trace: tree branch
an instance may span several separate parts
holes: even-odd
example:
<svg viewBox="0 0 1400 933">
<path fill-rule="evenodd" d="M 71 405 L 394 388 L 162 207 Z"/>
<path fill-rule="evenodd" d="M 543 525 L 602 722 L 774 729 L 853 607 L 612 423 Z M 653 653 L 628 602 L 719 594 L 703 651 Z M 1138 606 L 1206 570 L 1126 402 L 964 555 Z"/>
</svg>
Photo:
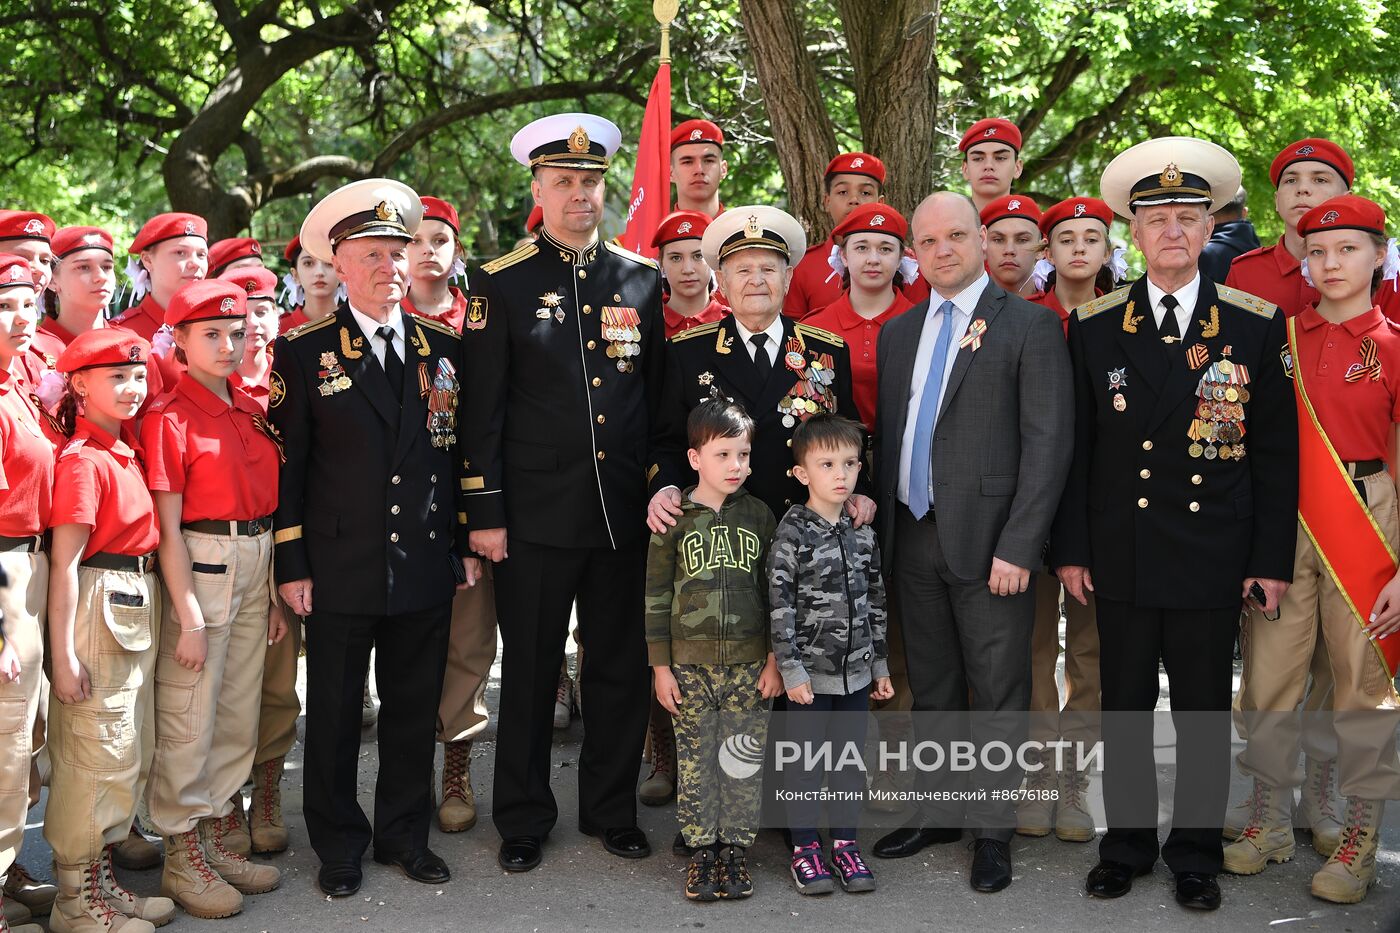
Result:
<svg viewBox="0 0 1400 933">
<path fill-rule="evenodd" d="M 1027 189 L 1034 180 L 1070 161 L 1081 148 L 1098 138 L 1105 129 L 1120 119 L 1130 104 L 1152 87 L 1153 81 L 1148 75 L 1140 73 L 1133 76 L 1128 83 L 1109 104 L 1079 121 L 1058 141 L 1038 157 L 1027 163 L 1020 179 L 1020 185 Z M 1175 79 L 1169 74 L 1162 77 L 1162 85 L 1168 85 Z"/>
</svg>

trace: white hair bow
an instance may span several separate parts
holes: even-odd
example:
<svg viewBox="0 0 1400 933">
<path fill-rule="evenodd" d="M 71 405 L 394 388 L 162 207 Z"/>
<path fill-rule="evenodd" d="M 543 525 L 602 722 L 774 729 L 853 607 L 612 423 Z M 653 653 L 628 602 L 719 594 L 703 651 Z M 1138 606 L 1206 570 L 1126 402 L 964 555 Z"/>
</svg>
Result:
<svg viewBox="0 0 1400 933">
<path fill-rule="evenodd" d="M 1125 258 L 1126 252 L 1126 247 L 1120 246 L 1115 248 L 1108 264 L 1111 273 L 1115 283 L 1123 281 L 1127 278 L 1128 268 Z"/>
<path fill-rule="evenodd" d="M 130 306 L 137 304 L 151 289 L 151 283 L 149 273 L 141 263 L 139 256 L 131 256 L 128 261 L 125 271 L 126 277 L 130 280 L 132 288 Z"/>
<path fill-rule="evenodd" d="M 840 247 L 833 243 L 827 262 L 833 271 L 824 281 L 829 282 L 833 276 L 838 277 L 844 276 L 847 272 L 847 268 L 840 250 Z"/>
<path fill-rule="evenodd" d="M 163 324 L 155 333 L 151 341 L 151 352 L 153 356 L 164 358 L 169 355 L 174 346 L 173 329 L 169 324 Z"/>
<path fill-rule="evenodd" d="M 284 290 L 281 298 L 283 304 L 288 304 L 292 307 L 303 304 L 304 300 L 304 291 L 292 272 L 287 272 L 282 279 Z"/>
<path fill-rule="evenodd" d="M 462 288 L 467 288 L 466 275 L 466 268 L 464 260 L 460 255 L 455 255 L 449 274 L 449 281 L 456 281 L 460 276 L 463 280 Z"/>
<path fill-rule="evenodd" d="M 1038 291 L 1045 291 L 1047 286 L 1049 276 L 1054 270 L 1053 264 L 1047 259 L 1042 258 L 1037 260 L 1032 272 L 1031 279 L 1034 288 Z"/>
</svg>

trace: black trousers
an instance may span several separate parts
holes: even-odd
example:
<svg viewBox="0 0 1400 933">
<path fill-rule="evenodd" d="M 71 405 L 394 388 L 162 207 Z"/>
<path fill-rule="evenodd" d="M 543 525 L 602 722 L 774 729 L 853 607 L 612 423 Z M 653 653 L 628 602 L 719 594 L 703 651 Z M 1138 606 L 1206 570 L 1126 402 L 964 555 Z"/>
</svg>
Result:
<svg viewBox="0 0 1400 933">
<path fill-rule="evenodd" d="M 1146 870 L 1161 856 L 1172 872 L 1220 873 L 1224 861 L 1221 829 L 1229 793 L 1233 646 L 1239 615 L 1238 608 L 1193 610 L 1149 609 L 1099 597 L 1097 607 L 1104 720 L 1104 791 L 1108 830 L 1100 844 L 1100 857 Z M 1177 737 L 1173 827 L 1159 850 L 1152 716 L 1159 697 L 1159 660 L 1168 676 L 1171 709 Z"/>
<path fill-rule="evenodd" d="M 963 580 L 950 572 L 934 522 L 917 520 L 903 504 L 897 504 L 895 556 L 892 578 L 904 642 L 907 673 L 913 699 L 914 733 L 919 743 L 931 742 L 948 751 L 954 741 L 973 741 L 979 749 L 1000 741 L 1014 750 L 1027 738 L 1030 689 L 1030 649 L 1035 609 L 1033 588 L 1014 596 L 1002 597 L 990 593 L 987 579 Z M 1015 802 L 1011 795 L 1021 783 L 1024 774 L 1013 758 L 1012 765 L 999 771 L 980 766 L 969 772 L 949 769 L 918 773 L 918 789 L 927 793 L 985 793 L 970 800 L 937 800 L 920 805 L 924 826 L 970 828 L 975 837 L 1009 842 L 1015 832 Z"/>
<path fill-rule="evenodd" d="M 426 848 L 431 817 L 437 707 L 442 689 L 448 643 L 451 601 L 428 610 L 392 616 L 369 616 L 314 613 L 306 622 L 308 676 L 305 732 L 304 813 L 312 847 L 322 861 L 361 858 L 372 840 L 378 852 L 391 853 Z M 356 797 L 360 752 L 362 695 L 372 647 L 375 651 L 377 683 L 381 704 L 378 726 L 379 769 L 376 782 L 373 830 Z"/>
<path fill-rule="evenodd" d="M 615 550 L 607 548 L 558 548 L 512 539 L 509 557 L 494 567 L 498 619 L 503 643 L 500 706 L 493 797 L 493 819 L 501 837 L 548 835 L 559 813 L 550 785 L 553 706 L 571 610 L 576 602 L 584 666 L 580 670 L 584 735 L 577 772 L 580 825 L 594 830 L 630 826 L 636 823 L 635 791 L 649 708 L 650 685 L 643 620 L 646 544 Z"/>
<path fill-rule="evenodd" d="M 803 846 L 820 841 L 819 829 L 822 804 L 819 799 L 806 799 L 805 795 L 818 793 L 824 784 L 833 795 L 845 793 L 845 798 L 835 796 L 825 804 L 831 839 L 856 840 L 863 793 L 866 789 L 865 772 L 852 763 L 839 767 L 845 748 L 850 744 L 863 753 L 867 734 L 870 691 L 870 687 L 845 695 L 815 694 L 810 705 L 789 703 L 785 714 L 785 741 L 797 744 L 804 760 L 810 748 L 815 755 L 825 746 L 830 750 L 830 769 L 819 767 L 805 768 L 801 759 L 784 765 L 785 787 L 796 796 L 786 805 L 792 846 Z"/>
</svg>

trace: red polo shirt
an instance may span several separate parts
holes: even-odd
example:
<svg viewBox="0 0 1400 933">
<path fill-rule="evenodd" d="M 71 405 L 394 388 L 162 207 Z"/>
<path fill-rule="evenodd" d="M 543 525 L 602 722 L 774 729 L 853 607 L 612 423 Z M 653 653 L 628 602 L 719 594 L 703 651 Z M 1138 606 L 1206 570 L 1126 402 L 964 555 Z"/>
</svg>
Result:
<svg viewBox="0 0 1400 933">
<path fill-rule="evenodd" d="M 833 303 L 806 316 L 803 323 L 832 332 L 841 337 L 847 346 L 850 358 L 853 397 L 861 420 L 870 431 L 874 431 L 878 394 L 878 339 L 882 327 L 891 320 L 908 310 L 914 304 L 901 292 L 895 289 L 890 306 L 877 317 L 867 320 L 854 311 L 848 293 L 844 293 Z"/>
<path fill-rule="evenodd" d="M 149 342 L 164 323 L 165 309 L 155 301 L 153 295 L 148 293 L 139 303 L 122 314 L 110 320 L 111 325 L 123 327 L 137 334 Z"/>
<path fill-rule="evenodd" d="M 1303 279 L 1300 262 L 1287 250 L 1282 237 L 1277 243 L 1244 253 L 1233 260 L 1225 284 L 1274 303 L 1289 317 L 1297 315 L 1307 306 L 1316 306 L 1321 294 Z M 1393 281 L 1383 281 L 1372 299 L 1388 319 L 1400 321 L 1400 296 Z"/>
<path fill-rule="evenodd" d="M 801 319 L 812 312 L 835 302 L 841 297 L 843 290 L 842 277 L 831 268 L 828 261 L 833 244 L 830 235 L 826 240 L 809 248 L 794 270 L 790 286 L 784 302 L 783 314 L 796 319 Z"/>
<path fill-rule="evenodd" d="M 48 528 L 53 495 L 54 449 L 41 427 L 39 415 L 29 397 L 26 388 L 7 371 L 0 369 L 0 537 L 24 537 L 36 535 Z"/>
<path fill-rule="evenodd" d="M 255 402 L 263 414 L 267 413 L 270 403 L 270 379 L 273 367 L 269 366 L 260 380 L 253 382 L 247 380 L 236 370 L 229 378 L 232 386 Z"/>
<path fill-rule="evenodd" d="M 697 314 L 691 317 L 686 317 L 672 310 L 669 305 L 663 305 L 663 315 L 665 327 L 665 337 L 669 339 L 677 334 L 694 327 L 721 320 L 730 312 L 730 308 L 726 305 L 717 300 L 712 298 L 708 305 Z"/>
<path fill-rule="evenodd" d="M 1385 318 L 1378 307 L 1338 325 L 1327 321 L 1309 304 L 1298 316 L 1298 358 L 1292 362 L 1304 375 L 1308 396 L 1320 423 L 1342 461 L 1389 460 L 1392 424 L 1400 422 L 1400 326 Z M 1346 375 L 1353 365 L 1362 366 L 1362 341 L 1367 337 L 1375 345 L 1380 371 L 1376 380 L 1367 375 L 1348 383 Z"/>
<path fill-rule="evenodd" d="M 245 521 L 270 515 L 277 506 L 279 457 L 276 446 L 257 423 L 264 420 L 258 404 L 239 390 L 230 390 L 232 405 L 227 404 L 186 372 L 173 391 L 154 404 L 143 421 L 141 437 L 146 457 L 149 488 L 154 491 L 183 493 L 182 522 L 205 520 Z"/>
<path fill-rule="evenodd" d="M 129 431 L 124 429 L 122 439 L 117 438 L 79 416 L 75 433 L 59 455 L 55 468 L 53 498 L 50 525 L 79 524 L 87 526 L 91 533 L 82 557 L 87 558 L 99 552 L 138 556 L 152 553 L 159 545 L 159 526 L 153 502 Z"/>
<path fill-rule="evenodd" d="M 165 309 L 157 303 L 151 294 L 147 294 L 139 304 L 109 322 L 113 326 L 123 327 L 154 343 L 155 335 L 164 324 Z M 148 398 L 142 409 L 142 415 L 149 407 L 151 402 L 158 397 L 164 387 L 174 386 L 186 368 L 175 359 L 172 349 L 163 356 L 151 355 L 152 365 L 148 363 Z"/>
<path fill-rule="evenodd" d="M 411 294 L 403 299 L 401 303 L 401 310 L 427 319 L 436 321 L 445 325 L 461 334 L 467 306 L 466 296 L 457 288 L 450 285 L 449 289 L 454 301 L 448 311 L 438 315 L 431 314 L 418 310 L 412 303 Z"/>
</svg>

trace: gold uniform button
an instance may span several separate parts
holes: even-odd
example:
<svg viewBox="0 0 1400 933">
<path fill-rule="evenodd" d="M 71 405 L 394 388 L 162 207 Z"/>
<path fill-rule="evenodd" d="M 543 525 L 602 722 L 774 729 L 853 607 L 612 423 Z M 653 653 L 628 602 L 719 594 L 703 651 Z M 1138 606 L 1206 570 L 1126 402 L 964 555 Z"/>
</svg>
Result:
<svg viewBox="0 0 1400 933">
<path fill-rule="evenodd" d="M 600 377 L 594 377 L 591 382 L 592 386 L 596 388 L 602 385 L 602 381 Z"/>
<path fill-rule="evenodd" d="M 401 511 L 400 507 L 396 504 L 391 507 L 390 511 L 392 515 L 398 515 Z"/>
<path fill-rule="evenodd" d="M 1151 476 L 1151 470 L 1144 468 L 1139 473 L 1140 477 L 1144 479 L 1149 479 Z"/>
<path fill-rule="evenodd" d="M 1191 478 L 1192 484 L 1196 485 L 1200 485 L 1203 480 L 1201 474 L 1194 474 Z"/>
<path fill-rule="evenodd" d="M 587 343 L 587 349 L 592 350 L 596 348 L 596 341 L 590 339 Z"/>
<path fill-rule="evenodd" d="M 397 485 L 401 483 L 401 477 L 398 475 L 394 475 L 391 479 L 391 484 Z"/>
<path fill-rule="evenodd" d="M 391 542 L 396 542 L 399 540 L 399 536 L 397 532 L 393 532 L 395 533 L 391 533 L 390 538 Z"/>
<path fill-rule="evenodd" d="M 790 448 L 791 448 L 792 444 L 792 440 L 790 437 L 786 442 L 786 446 Z"/>
<path fill-rule="evenodd" d="M 792 477 L 793 475 L 793 470 L 790 468 L 786 470 L 786 476 L 788 477 Z"/>
<path fill-rule="evenodd" d="M 1153 449 L 1153 442 L 1150 440 L 1144 440 L 1142 444 L 1142 449 L 1149 451 Z"/>
<path fill-rule="evenodd" d="M 604 414 L 599 414 L 596 418 L 597 423 L 601 425 L 606 423 L 606 418 Z"/>
<path fill-rule="evenodd" d="M 1198 512 L 1200 509 L 1200 504 L 1194 501 L 1189 504 L 1190 511 L 1194 512 Z"/>
<path fill-rule="evenodd" d="M 1143 497 L 1138 499 L 1137 503 L 1139 508 L 1146 508 L 1150 502 L 1147 498 Z"/>
<path fill-rule="evenodd" d="M 597 451 L 597 459 L 600 461 L 605 460 L 605 451 Z"/>
<path fill-rule="evenodd" d="M 582 308 L 583 314 L 591 314 L 591 309 L 592 311 L 591 305 L 585 304 Z"/>
<path fill-rule="evenodd" d="M 581 279 L 586 279 L 586 270 L 582 269 L 578 269 L 578 277 Z"/>
</svg>

